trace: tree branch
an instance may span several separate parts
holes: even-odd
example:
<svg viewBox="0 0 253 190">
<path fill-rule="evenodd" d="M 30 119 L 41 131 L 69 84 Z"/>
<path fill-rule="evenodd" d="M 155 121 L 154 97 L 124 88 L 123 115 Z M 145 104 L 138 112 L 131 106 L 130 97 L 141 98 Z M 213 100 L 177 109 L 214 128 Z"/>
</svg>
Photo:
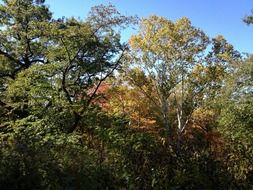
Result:
<svg viewBox="0 0 253 190">
<path fill-rule="evenodd" d="M 116 69 L 120 63 L 121 60 L 124 54 L 124 50 L 125 51 L 124 49 L 122 53 L 116 62 L 114 66 L 111 71 L 106 74 L 106 76 L 101 79 L 100 80 L 98 84 L 92 94 L 89 98 L 87 102 L 87 107 L 89 106 L 92 100 L 96 94 L 98 89 L 99 89 L 100 86 L 102 82 L 106 80 L 108 77 L 112 75 L 112 74 Z"/>
<path fill-rule="evenodd" d="M 18 65 L 22 65 L 22 63 L 18 60 L 14 58 L 14 57 L 7 53 L 1 50 L 0 51 L 0 55 L 2 55 L 9 59 L 10 60 L 18 64 Z"/>
</svg>

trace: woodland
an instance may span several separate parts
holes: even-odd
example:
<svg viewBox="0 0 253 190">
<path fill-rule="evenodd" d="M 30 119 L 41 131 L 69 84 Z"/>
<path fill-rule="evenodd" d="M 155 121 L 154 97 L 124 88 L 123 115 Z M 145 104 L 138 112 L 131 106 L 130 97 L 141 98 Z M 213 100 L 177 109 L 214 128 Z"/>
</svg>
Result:
<svg viewBox="0 0 253 190">
<path fill-rule="evenodd" d="M 185 16 L 173 22 L 167 18 L 154 15 L 141 19 L 135 16 L 125 16 L 118 12 L 113 5 L 99 5 L 92 8 L 85 19 L 69 18 L 55 18 L 44 0 L 3 0 L 0 4 L 0 190 L 139 190 L 236 190 L 253 189 L 253 55 L 238 52 L 222 35 L 210 37 L 200 29 L 192 25 L 191 21 Z M 130 37 L 127 43 L 121 40 L 122 31 L 130 27 L 136 28 L 136 33 Z M 250 27 L 253 22 L 253 13 L 241 20 Z"/>
</svg>

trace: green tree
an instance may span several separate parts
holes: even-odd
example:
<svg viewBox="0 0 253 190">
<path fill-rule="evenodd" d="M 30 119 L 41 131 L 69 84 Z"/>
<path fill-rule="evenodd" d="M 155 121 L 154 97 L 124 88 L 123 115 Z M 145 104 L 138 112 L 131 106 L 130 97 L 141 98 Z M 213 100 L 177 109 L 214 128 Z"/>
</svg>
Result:
<svg viewBox="0 0 253 190">
<path fill-rule="evenodd" d="M 46 63 L 45 54 L 48 47 L 47 41 L 44 37 L 45 29 L 51 21 L 51 13 L 45 5 L 41 2 L 33 2 L 32 0 L 22 1 L 10 0 L 6 0 L 1 3 L 0 8 L 0 24 L 1 28 L 0 37 L 0 58 L 1 62 L 0 67 L 0 76 L 1 80 L 0 85 L 1 107 L 4 113 L 5 114 L 11 110 L 11 106 L 6 103 L 3 98 L 3 93 L 8 87 L 8 83 L 14 80 L 19 72 L 30 67 L 32 65 L 36 63 Z M 26 113 L 20 113 L 21 115 Z"/>
<path fill-rule="evenodd" d="M 5 1 L 1 6 L 1 24 L 3 29 L 1 32 L 1 57 L 3 61 L 1 65 L 2 94 L 8 94 L 1 99 L 1 105 L 8 110 L 2 114 L 13 113 L 17 119 L 26 117 L 30 114 L 35 114 L 31 111 L 37 106 L 36 112 L 40 112 L 40 116 L 45 112 L 52 110 L 66 110 L 62 115 L 68 114 L 67 118 L 73 123 L 67 125 L 68 131 L 71 132 L 77 128 L 83 114 L 87 109 L 95 96 L 97 90 L 102 82 L 111 75 L 118 66 L 121 60 L 123 53 L 126 49 L 126 45 L 120 43 L 120 38 L 119 29 L 134 21 L 134 17 L 125 17 L 119 14 L 113 6 L 98 6 L 93 8 L 89 15 L 87 20 L 81 21 L 74 18 L 66 19 L 59 19 L 55 20 L 51 18 L 51 14 L 46 6 L 42 2 L 24 1 Z M 38 105 L 42 106 L 41 110 Z"/>
<path fill-rule="evenodd" d="M 247 188 L 252 187 L 252 173 L 253 169 L 252 156 L 252 149 L 253 145 L 252 136 L 253 132 L 252 128 L 253 124 L 252 122 L 253 114 L 253 101 L 252 97 L 253 93 L 252 87 L 253 83 L 252 76 L 253 67 L 252 56 L 244 61 L 234 64 L 234 72 L 226 81 L 226 85 L 223 90 L 224 90 L 223 97 L 220 102 L 222 106 L 221 112 L 219 120 L 219 129 L 227 141 L 227 146 L 229 147 L 230 151 L 228 158 L 229 171 L 234 175 L 236 179 L 242 182 Z"/>
<path fill-rule="evenodd" d="M 103 138 L 107 127 L 113 126 L 111 119 L 100 111 L 93 101 L 102 82 L 112 75 L 119 65 L 127 45 L 120 42 L 120 35 L 121 29 L 134 22 L 136 18 L 122 16 L 112 5 L 106 6 L 97 6 L 92 9 L 86 20 L 71 18 L 52 19 L 50 11 L 43 1 L 21 0 L 7 0 L 0 3 L 0 23 L 1 27 L 0 36 L 0 145 L 0 186 L 4 189 L 61 189 L 65 188 L 84 189 L 99 189 L 106 188 L 113 189 L 116 183 L 108 165 L 104 164 L 104 157 L 105 147 Z M 94 141 L 90 143 L 89 136 L 94 136 Z"/>
<path fill-rule="evenodd" d="M 248 25 L 253 24 L 253 11 L 251 11 L 251 14 L 245 17 L 244 17 L 243 21 Z"/>
</svg>

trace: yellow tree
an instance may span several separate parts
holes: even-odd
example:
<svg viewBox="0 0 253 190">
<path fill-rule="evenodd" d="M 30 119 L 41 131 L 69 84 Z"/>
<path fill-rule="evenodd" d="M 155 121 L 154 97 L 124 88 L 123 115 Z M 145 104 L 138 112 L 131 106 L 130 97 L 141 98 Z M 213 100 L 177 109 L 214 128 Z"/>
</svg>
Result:
<svg viewBox="0 0 253 190">
<path fill-rule="evenodd" d="M 106 93 L 108 102 L 108 106 L 104 109 L 114 115 L 117 115 L 124 118 L 127 118 L 129 122 L 129 126 L 132 128 L 146 130 L 153 130 L 157 125 L 156 121 L 153 107 L 149 104 L 149 100 L 144 93 L 140 91 L 128 81 L 128 83 L 124 80 L 118 79 L 120 80 L 114 81 L 110 88 Z M 138 70 L 134 70 L 130 73 L 128 73 L 128 76 L 134 77 L 136 82 L 142 82 L 144 90 L 148 90 L 148 82 L 144 75 Z"/>
<path fill-rule="evenodd" d="M 130 41 L 131 51 L 130 55 L 132 67 L 133 65 L 142 70 L 145 75 L 150 79 L 153 92 L 156 92 L 156 97 L 150 97 L 150 103 L 154 104 L 160 108 L 162 124 L 165 129 L 169 130 L 173 124 L 169 122 L 169 113 L 174 110 L 176 114 L 177 128 L 178 134 L 181 134 L 184 130 L 189 120 L 189 116 L 191 112 L 187 111 L 186 110 L 185 104 L 189 96 L 188 95 L 186 81 L 194 66 L 200 61 L 204 51 L 209 42 L 209 40 L 205 33 L 194 27 L 188 19 L 184 17 L 174 22 L 162 17 L 154 16 L 149 17 L 149 18 L 141 20 L 139 33 L 131 37 Z M 141 85 L 138 85 L 142 91 L 146 91 L 141 88 Z"/>
</svg>

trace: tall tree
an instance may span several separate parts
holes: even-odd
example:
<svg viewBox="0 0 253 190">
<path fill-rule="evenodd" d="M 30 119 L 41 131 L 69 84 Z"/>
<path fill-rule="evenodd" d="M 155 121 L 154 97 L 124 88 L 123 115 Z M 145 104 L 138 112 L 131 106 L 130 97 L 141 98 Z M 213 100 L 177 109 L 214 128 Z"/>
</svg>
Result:
<svg viewBox="0 0 253 190">
<path fill-rule="evenodd" d="M 96 91 L 104 80 L 111 76 L 120 63 L 123 53 L 128 45 L 120 43 L 120 29 L 135 21 L 135 17 L 126 17 L 121 15 L 112 5 L 104 6 L 103 5 L 94 7 L 89 14 L 87 20 L 82 21 L 74 18 L 65 19 L 65 18 L 55 20 L 51 18 L 51 14 L 42 1 L 22 0 L 18 0 L 12 1 L 4 1 L 0 8 L 1 16 L 1 24 L 3 29 L 1 32 L 1 46 L 0 53 L 2 61 L 1 66 L 1 94 L 8 94 L 5 97 L 1 96 L 1 105 L 7 109 L 3 114 L 7 112 L 14 114 L 16 118 L 24 118 L 33 113 L 33 111 L 37 105 L 37 113 L 49 112 L 52 116 L 51 110 L 65 110 L 69 115 L 68 117 L 72 124 L 68 123 L 68 131 L 71 132 L 77 128 L 84 112 L 85 112 L 96 95 Z M 39 104 L 43 109 L 38 108 Z"/>
<path fill-rule="evenodd" d="M 51 15 L 52 15 L 47 6 L 44 5 L 42 1 L 24 0 L 4 0 L 0 6 L 0 24 L 1 28 L 0 35 L 0 61 L 1 59 L 0 68 L 0 104 L 3 114 L 5 115 L 12 110 L 12 106 L 8 104 L 3 96 L 8 86 L 16 77 L 19 72 L 28 68 L 34 64 L 47 62 L 46 56 L 46 52 L 49 45 L 48 41 L 45 37 L 45 28 L 48 28 L 49 23 L 52 21 Z M 25 111 L 19 111 L 19 115 L 26 115 Z"/>
<path fill-rule="evenodd" d="M 112 5 L 106 6 L 97 6 L 92 9 L 86 20 L 71 18 L 52 19 L 50 12 L 42 0 L 6 0 L 0 4 L 0 23 L 1 27 L 0 36 L 0 120 L 0 185 L 2 189 L 52 189 L 73 188 L 78 189 L 82 188 L 95 189 L 111 188 L 112 183 L 102 179 L 110 176 L 109 171 L 103 169 L 109 165 L 103 165 L 105 145 L 100 134 L 106 131 L 105 126 L 109 128 L 111 124 L 109 119 L 98 111 L 96 105 L 91 104 L 100 86 L 118 68 L 127 45 L 120 42 L 120 31 L 136 18 L 122 16 Z M 97 130 L 98 136 L 91 145 L 87 143 L 87 135 L 84 131 L 90 129 Z M 99 175 L 107 177 L 94 177 Z"/>
<path fill-rule="evenodd" d="M 222 106 L 221 113 L 219 117 L 219 129 L 221 133 L 227 141 L 227 145 L 230 149 L 230 156 L 229 154 L 227 160 L 229 167 L 229 171 L 234 175 L 236 179 L 246 181 L 245 185 L 250 184 L 252 185 L 252 177 L 253 169 L 252 156 L 253 139 L 252 141 L 253 130 L 252 125 L 253 127 L 253 91 L 252 87 L 253 83 L 253 66 L 252 57 L 250 57 L 245 60 L 241 62 L 233 63 L 234 71 L 225 81 L 226 84 L 223 88 L 223 96 L 221 97 L 219 102 Z"/>
<path fill-rule="evenodd" d="M 190 24 L 192 23 L 186 18 L 181 18 L 174 23 L 166 18 L 154 16 L 142 20 L 140 26 L 140 30 L 138 34 L 133 36 L 130 40 L 130 44 L 132 48 L 132 58 L 131 63 L 134 63 L 137 67 L 141 68 L 151 81 L 153 91 L 157 94 L 155 100 L 153 97 L 152 102 L 159 106 L 162 117 L 163 125 L 168 131 L 173 124 L 169 122 L 169 118 L 168 114 L 174 109 L 176 110 L 177 120 L 177 132 L 182 133 L 189 119 L 185 111 L 184 104 L 187 96 L 186 89 L 186 82 L 188 75 L 192 72 L 192 68 L 200 61 L 200 56 L 205 49 L 208 43 L 208 39 L 204 33 Z"/>
<path fill-rule="evenodd" d="M 45 38 L 45 28 L 48 28 L 49 23 L 52 21 L 51 16 L 52 15 L 47 6 L 46 6 L 41 2 L 30 0 L 4 0 L 0 7 L 0 23 L 1 27 L 0 38 L 0 54 L 3 61 L 1 65 L 1 70 L 0 77 L 8 77 L 14 79 L 17 73 L 22 70 L 28 68 L 35 63 L 44 63 L 47 61 L 45 55 L 48 44 Z"/>
</svg>

